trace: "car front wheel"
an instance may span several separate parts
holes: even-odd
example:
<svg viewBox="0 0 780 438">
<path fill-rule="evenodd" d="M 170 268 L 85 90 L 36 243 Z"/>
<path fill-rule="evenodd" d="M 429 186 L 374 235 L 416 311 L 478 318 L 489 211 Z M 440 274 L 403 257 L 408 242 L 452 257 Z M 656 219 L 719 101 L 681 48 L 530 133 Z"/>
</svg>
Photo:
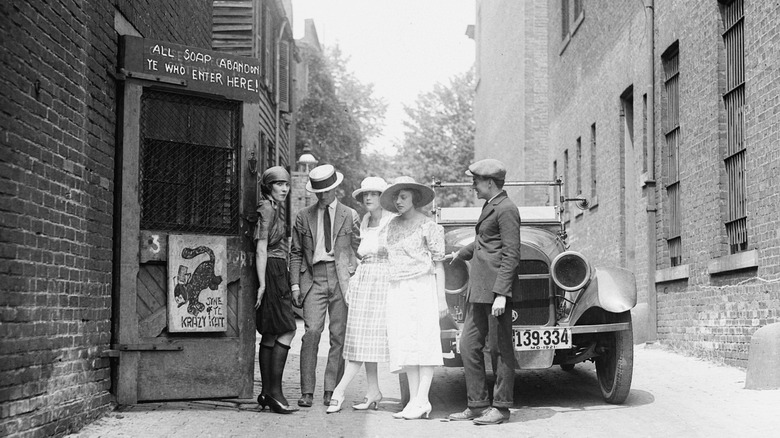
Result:
<svg viewBox="0 0 780 438">
<path fill-rule="evenodd" d="M 597 374 L 602 394 L 606 402 L 613 404 L 620 404 L 624 402 L 630 391 L 633 369 L 633 340 L 632 329 L 613 332 L 604 333 L 599 341 L 600 354 L 595 361 Z M 619 320 L 631 322 L 630 314 L 626 314 Z"/>
</svg>

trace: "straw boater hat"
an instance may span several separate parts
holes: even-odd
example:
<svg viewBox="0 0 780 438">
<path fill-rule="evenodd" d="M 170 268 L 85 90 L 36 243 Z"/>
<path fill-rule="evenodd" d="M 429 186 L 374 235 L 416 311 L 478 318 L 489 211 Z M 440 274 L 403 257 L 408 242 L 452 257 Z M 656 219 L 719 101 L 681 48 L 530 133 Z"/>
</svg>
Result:
<svg viewBox="0 0 780 438">
<path fill-rule="evenodd" d="M 335 168 L 329 164 L 325 164 L 316 167 L 309 172 L 309 180 L 306 185 L 306 190 L 312 193 L 317 193 L 329 191 L 341 184 L 343 180 L 343 174 L 335 171 Z"/>
<path fill-rule="evenodd" d="M 393 184 L 387 187 L 380 197 L 380 203 L 383 208 L 388 211 L 397 213 L 397 209 L 394 202 L 397 194 L 401 190 L 412 190 L 417 191 L 420 195 L 414 205 L 415 208 L 429 204 L 435 199 L 435 191 L 429 186 L 415 182 L 413 178 L 406 176 L 401 176 L 396 179 Z"/>
<path fill-rule="evenodd" d="M 374 192 L 383 193 L 387 187 L 387 183 L 383 178 L 379 177 L 367 177 L 361 182 L 361 186 L 352 193 L 353 198 L 357 200 L 358 202 L 362 202 L 362 194 L 366 192 Z"/>
</svg>

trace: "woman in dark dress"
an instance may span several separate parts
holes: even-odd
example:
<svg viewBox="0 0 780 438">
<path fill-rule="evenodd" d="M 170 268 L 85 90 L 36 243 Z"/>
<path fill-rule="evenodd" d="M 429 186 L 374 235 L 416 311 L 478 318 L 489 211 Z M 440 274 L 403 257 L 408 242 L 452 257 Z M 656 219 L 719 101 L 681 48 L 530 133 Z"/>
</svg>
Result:
<svg viewBox="0 0 780 438">
<path fill-rule="evenodd" d="M 288 414 L 298 410 L 290 407 L 282 391 L 282 377 L 289 349 L 296 330 L 296 324 L 292 307 L 291 294 L 287 262 L 289 249 L 286 228 L 284 202 L 290 190 L 290 174 L 282 167 L 276 166 L 268 169 L 262 174 L 261 187 L 262 198 L 258 205 L 258 221 L 254 237 L 256 244 L 256 268 L 259 281 L 256 304 L 256 329 L 262 336 L 259 351 L 259 363 L 263 388 L 257 400 L 262 410 L 267 406 L 275 413 Z"/>
</svg>

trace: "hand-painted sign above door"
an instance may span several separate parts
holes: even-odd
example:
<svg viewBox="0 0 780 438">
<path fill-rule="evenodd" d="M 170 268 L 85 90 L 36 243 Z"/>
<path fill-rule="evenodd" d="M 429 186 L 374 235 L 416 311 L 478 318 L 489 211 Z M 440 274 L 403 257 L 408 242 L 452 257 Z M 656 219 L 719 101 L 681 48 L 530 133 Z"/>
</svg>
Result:
<svg viewBox="0 0 780 438">
<path fill-rule="evenodd" d="M 259 102 L 261 67 L 258 59 L 231 55 L 221 52 L 186 46 L 160 41 L 130 36 L 123 36 L 123 54 L 120 66 L 133 77 L 132 73 L 140 73 L 155 80 L 167 79 L 185 86 L 189 90 L 221 95 L 228 98 L 250 102 Z"/>
<path fill-rule="evenodd" d="M 168 242 L 168 332 L 224 332 L 227 328 L 227 300 L 226 285 L 227 240 L 225 236 L 169 235 Z"/>
</svg>

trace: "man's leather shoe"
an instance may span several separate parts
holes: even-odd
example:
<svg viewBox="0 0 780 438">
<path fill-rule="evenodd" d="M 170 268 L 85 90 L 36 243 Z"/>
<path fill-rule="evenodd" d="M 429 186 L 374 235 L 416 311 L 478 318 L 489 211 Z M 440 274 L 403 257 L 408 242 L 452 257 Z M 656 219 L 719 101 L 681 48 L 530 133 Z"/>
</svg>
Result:
<svg viewBox="0 0 780 438">
<path fill-rule="evenodd" d="M 311 407 L 313 404 L 313 394 L 309 393 L 304 393 L 298 401 L 297 404 L 301 407 Z"/>
<path fill-rule="evenodd" d="M 509 419 L 508 411 L 505 415 L 502 411 L 494 407 L 490 407 L 479 417 L 474 419 L 473 422 L 478 425 L 490 425 L 499 424 Z"/>
<path fill-rule="evenodd" d="M 330 406 L 331 398 L 332 400 L 333 391 L 324 391 L 323 402 L 325 406 Z"/>
<path fill-rule="evenodd" d="M 454 413 L 449 415 L 447 419 L 454 421 L 466 421 L 473 420 L 481 416 L 485 410 L 485 408 L 467 408 L 462 412 Z"/>
</svg>

